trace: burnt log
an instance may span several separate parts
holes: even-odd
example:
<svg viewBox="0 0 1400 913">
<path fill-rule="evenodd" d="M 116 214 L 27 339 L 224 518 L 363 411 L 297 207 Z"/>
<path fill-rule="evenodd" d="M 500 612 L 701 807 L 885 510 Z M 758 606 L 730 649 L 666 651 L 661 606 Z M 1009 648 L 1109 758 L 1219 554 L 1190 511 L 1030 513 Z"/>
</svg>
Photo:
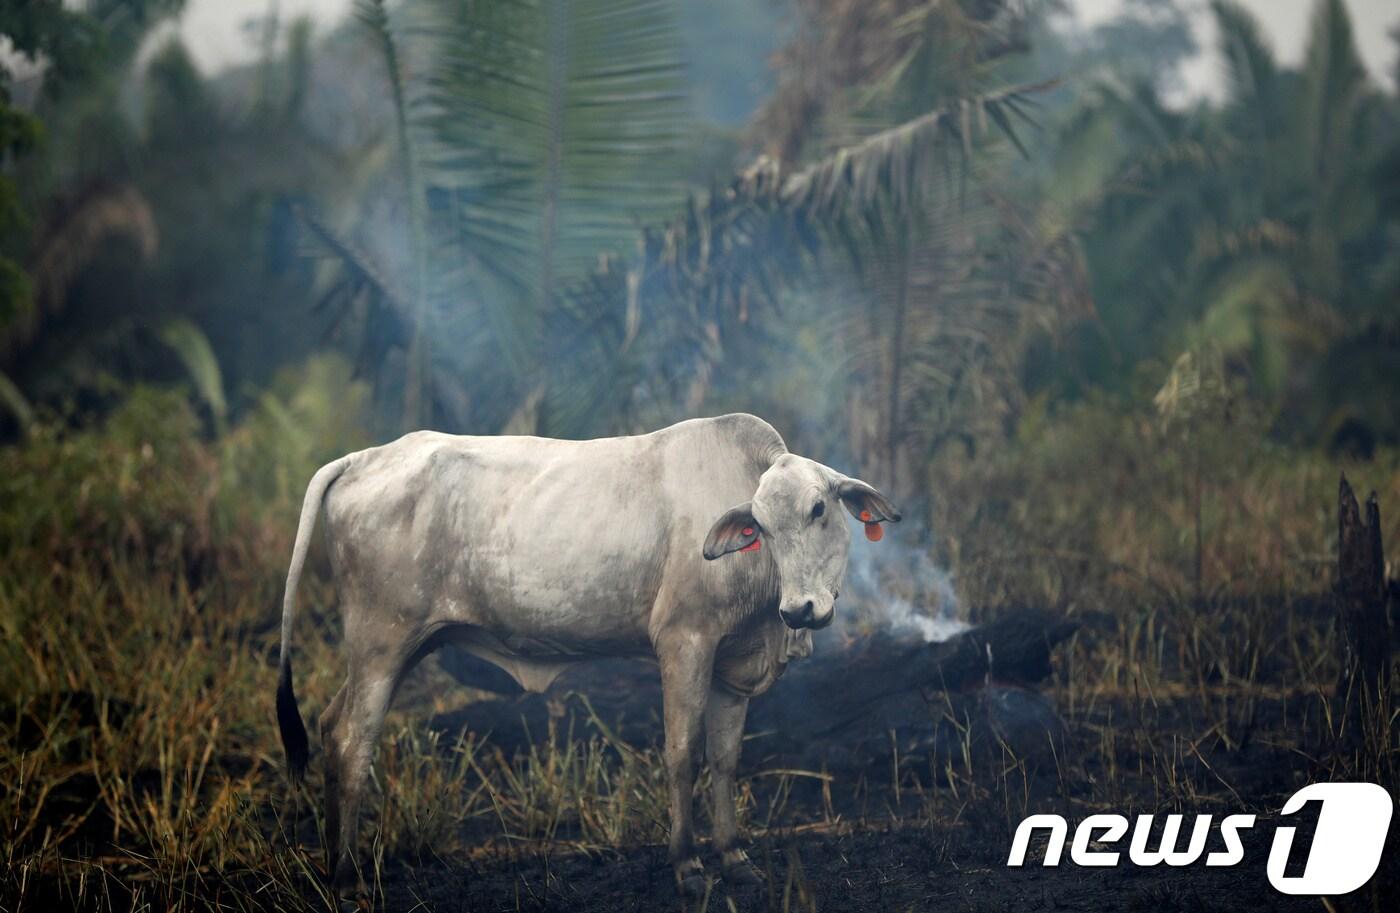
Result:
<svg viewBox="0 0 1400 913">
<path fill-rule="evenodd" d="M 751 703 L 749 718 L 750 731 L 772 730 L 793 741 L 811 742 L 882 716 L 881 707 L 899 694 L 965 691 L 991 683 L 1030 687 L 1051 676 L 1051 650 L 1075 631 L 1078 624 L 1030 610 L 1007 614 L 941 642 L 926 642 L 897 637 L 882 630 L 823 660 L 817 658 L 792 665 L 774 689 Z"/>
<path fill-rule="evenodd" d="M 1337 569 L 1333 592 L 1343 652 L 1342 665 L 1336 693 L 1338 702 L 1345 711 L 1344 720 L 1353 721 L 1347 729 L 1354 735 L 1364 714 L 1389 704 L 1390 682 L 1390 636 L 1388 620 L 1389 591 L 1386 580 L 1379 507 L 1376 494 L 1372 492 L 1366 503 L 1364 517 L 1354 492 L 1343 474 L 1339 487 Z"/>
<path fill-rule="evenodd" d="M 773 689 L 751 702 L 747 730 L 755 736 L 749 750 L 766 755 L 830 759 L 825 752 L 832 745 L 884 744 L 896 733 L 903 754 L 926 752 L 949 743 L 948 722 L 938 720 L 946 704 L 973 718 L 988 718 L 988 738 L 1010 740 L 1024 720 L 1054 717 L 1045 700 L 1029 689 L 1051 675 L 1051 651 L 1074 632 L 1078 624 L 1033 611 L 1018 611 L 936 643 L 883 631 L 843 642 L 819 642 L 814 657 L 792 664 Z M 592 715 L 622 740 L 636 746 L 661 739 L 660 678 L 654 665 L 630 659 L 585 663 L 565 673 L 546 694 L 524 694 L 512 681 L 504 683 L 486 663 L 447 656 L 443 667 L 470 686 L 503 693 L 500 698 L 477 701 L 433 719 L 435 729 L 483 733 L 507 752 L 544 739 L 549 732 L 583 734 Z M 960 699 L 949 704 L 944 695 L 963 692 Z"/>
</svg>

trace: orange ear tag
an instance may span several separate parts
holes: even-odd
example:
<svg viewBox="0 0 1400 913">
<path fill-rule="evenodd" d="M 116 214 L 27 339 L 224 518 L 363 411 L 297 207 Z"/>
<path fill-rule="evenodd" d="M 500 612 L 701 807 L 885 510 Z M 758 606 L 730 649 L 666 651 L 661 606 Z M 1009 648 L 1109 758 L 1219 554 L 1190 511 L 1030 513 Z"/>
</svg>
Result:
<svg viewBox="0 0 1400 913">
<path fill-rule="evenodd" d="M 761 547 L 761 539 L 755 539 L 752 543 L 739 549 L 740 552 L 758 551 Z"/>
<path fill-rule="evenodd" d="M 865 525 L 865 534 L 867 539 L 873 542 L 879 542 L 883 537 L 883 530 L 879 524 L 874 522 L 867 522 Z"/>
</svg>

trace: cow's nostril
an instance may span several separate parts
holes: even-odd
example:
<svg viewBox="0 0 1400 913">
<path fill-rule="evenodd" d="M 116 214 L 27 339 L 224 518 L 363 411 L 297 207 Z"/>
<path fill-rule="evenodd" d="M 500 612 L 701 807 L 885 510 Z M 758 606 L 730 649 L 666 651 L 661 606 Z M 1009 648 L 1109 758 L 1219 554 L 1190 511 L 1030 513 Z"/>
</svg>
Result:
<svg viewBox="0 0 1400 913">
<path fill-rule="evenodd" d="M 788 608 L 781 608 L 779 614 L 788 625 L 793 628 L 802 628 L 810 626 L 815 614 L 815 604 L 813 600 L 809 599 L 800 604 L 796 604 Z"/>
</svg>

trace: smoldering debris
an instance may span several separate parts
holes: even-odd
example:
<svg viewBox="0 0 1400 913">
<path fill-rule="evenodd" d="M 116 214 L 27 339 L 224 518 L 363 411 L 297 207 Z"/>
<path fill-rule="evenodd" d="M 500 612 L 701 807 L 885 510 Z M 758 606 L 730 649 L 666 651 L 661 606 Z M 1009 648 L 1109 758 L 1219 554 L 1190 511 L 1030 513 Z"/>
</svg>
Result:
<svg viewBox="0 0 1400 913">
<path fill-rule="evenodd" d="M 832 769 L 859 766 L 890 753 L 892 739 L 904 757 L 925 756 L 938 763 L 968 750 L 1008 748 L 1019 757 L 1034 758 L 1047 752 L 1063 733 L 1052 704 L 1034 688 L 1051 675 L 1051 652 L 1077 629 L 1077 624 L 1029 609 L 1006 614 L 983 626 L 970 627 L 943 640 L 925 640 L 918 625 L 893 625 L 856 637 L 850 628 L 820 644 L 815 656 L 793 664 L 775 687 L 750 703 L 745 759 L 752 764 L 782 761 L 824 765 Z M 639 660 L 609 660 L 582 664 L 568 671 L 545 694 L 524 694 L 513 682 L 506 686 L 492 666 L 455 650 L 439 657 L 444 667 L 462 683 L 498 693 L 497 697 L 476 701 L 431 721 L 436 729 L 480 733 L 508 753 L 564 732 L 578 736 L 593 725 L 634 746 L 657 742 L 661 732 L 661 687 L 655 665 Z"/>
<path fill-rule="evenodd" d="M 945 641 L 971 628 L 962 618 L 960 602 L 949 573 L 938 566 L 927 551 L 903 545 L 893 538 L 874 545 L 856 538 L 852 544 L 845 585 L 851 599 L 843 602 L 843 611 L 838 614 L 838 629 L 858 634 L 885 630 L 898 637 L 915 636 L 927 642 Z"/>
</svg>

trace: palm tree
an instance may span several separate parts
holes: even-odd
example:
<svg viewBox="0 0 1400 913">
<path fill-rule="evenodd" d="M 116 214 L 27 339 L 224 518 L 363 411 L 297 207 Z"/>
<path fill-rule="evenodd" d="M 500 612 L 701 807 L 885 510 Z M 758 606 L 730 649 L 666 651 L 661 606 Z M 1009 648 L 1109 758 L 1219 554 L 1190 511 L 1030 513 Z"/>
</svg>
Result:
<svg viewBox="0 0 1400 913">
<path fill-rule="evenodd" d="M 675 143 L 677 116 L 671 12 L 656 0 L 557 0 L 506 5 L 451 3 L 436 8 L 436 48 L 425 84 L 407 86 L 403 108 L 425 112 L 410 130 L 425 177 L 432 314 L 406 305 L 401 282 L 323 226 L 312 227 L 372 295 L 372 315 L 392 327 L 381 339 L 412 339 L 430 315 L 434 339 L 453 340 L 454 352 L 433 358 L 434 398 L 468 404 L 446 419 L 457 426 L 570 434 L 626 430 L 700 411 L 728 347 L 782 333 L 781 299 L 838 284 L 854 294 L 824 298 L 831 311 L 820 318 L 824 343 L 838 342 L 843 375 L 872 348 L 891 353 L 869 390 L 880 433 L 861 449 L 888 473 L 929 441 L 905 428 L 935 391 L 976 389 L 966 368 L 976 361 L 978 377 L 1013 375 L 1004 339 L 1030 310 L 1032 285 L 1066 274 L 1064 245 L 1052 238 L 1023 258 L 1016 247 L 1034 233 L 1009 203 L 978 182 L 974 163 L 1025 114 L 1034 88 L 978 90 L 992 68 L 963 67 L 1005 38 L 1011 24 L 986 9 L 931 18 L 888 17 L 901 52 L 872 74 L 865 105 L 842 108 L 825 153 L 805 165 L 763 158 L 726 184 L 690 197 L 680 216 L 659 220 L 673 192 L 664 152 Z M 941 52 L 956 45 L 960 54 L 933 107 L 911 86 L 935 71 Z M 1056 307 L 1069 298 L 1059 294 L 1039 296 Z M 387 35 L 387 20 L 365 16 Z"/>
<path fill-rule="evenodd" d="M 327 194 L 348 184 L 348 164 L 311 134 L 305 119 L 310 29 L 298 24 L 288 30 L 286 51 L 268 49 L 246 91 L 241 72 L 206 81 L 177 40 L 158 47 L 141 71 L 129 70 L 130 59 L 114 52 L 103 56 L 85 82 L 69 82 L 38 106 L 49 134 L 46 144 L 14 165 L 34 214 L 22 253 L 31 288 L 27 307 L 0 326 L 0 397 L 26 426 L 31 402 L 60 409 L 77 402 L 84 411 L 111 401 L 114 381 L 187 379 L 217 432 L 230 408 L 225 379 L 240 392 L 308 349 L 315 336 L 313 316 L 298 308 L 275 312 L 266 303 L 304 298 L 309 284 L 300 259 L 285 257 L 277 227 L 290 203 L 303 194 Z M 112 100 L 121 85 L 141 92 L 143 118 L 137 121 Z M 122 35 L 120 11 L 143 4 L 114 1 L 101 7 L 110 11 L 108 42 Z M 151 2 L 147 11 L 179 5 Z M 247 100 L 241 111 L 231 99 Z"/>
<path fill-rule="evenodd" d="M 0 12 L 0 32 L 13 52 L 43 66 L 28 77 L 40 83 L 35 114 L 11 104 L 9 66 L 0 67 L 0 410 L 14 418 L 20 433 L 24 433 L 33 414 L 28 399 L 12 377 L 17 356 L 64 305 L 63 295 L 72 280 L 111 238 L 126 238 L 147 261 L 154 255 L 158 237 L 148 202 L 136 187 L 125 181 L 89 180 L 76 191 L 58 189 L 66 156 L 48 154 L 67 137 L 84 131 L 88 137 L 109 131 L 120 119 L 115 101 L 120 83 L 149 29 L 181 9 L 184 0 L 104 0 L 81 9 L 11 7 Z"/>
<path fill-rule="evenodd" d="M 1373 132 L 1380 99 L 1365 77 L 1342 0 L 1317 0 L 1303 66 L 1295 72 L 1280 67 L 1251 14 L 1232 0 L 1213 2 L 1228 78 L 1228 97 L 1221 108 L 1203 105 L 1180 112 L 1165 105 L 1151 85 L 1102 84 L 1090 95 L 1062 138 L 1060 158 L 1068 165 L 1054 180 L 1080 189 L 1075 199 L 1063 201 L 1072 222 L 1081 228 L 1106 342 L 1101 379 L 1155 357 L 1167 365 L 1181 352 L 1218 347 L 1230 367 L 1276 408 L 1307 385 L 1311 366 L 1349 322 L 1380 312 L 1384 299 L 1354 253 L 1385 243 L 1370 184 L 1381 152 Z"/>
<path fill-rule="evenodd" d="M 1017 126 L 1033 123 L 1026 112 L 1042 85 L 1002 89 L 1005 67 L 1025 46 L 1026 12 L 1021 4 L 988 2 L 854 4 L 838 0 L 813 0 L 803 5 L 812 21 L 784 57 L 793 65 L 758 121 L 768 149 L 798 157 L 818 149 L 826 155 L 792 183 L 810 195 L 792 194 L 810 256 L 800 263 L 796 295 L 808 301 L 803 320 L 822 330 L 812 345 L 834 368 L 823 383 L 841 407 L 823 406 L 845 418 L 828 446 L 883 484 L 897 486 L 948 440 L 996 432 L 1019 394 L 1016 364 L 1029 326 L 1037 321 L 1056 326 L 1083 304 L 1073 247 L 1065 233 L 1038 225 L 1032 214 L 1000 189 L 1007 142 L 1020 148 Z M 759 290 L 773 286 L 775 277 L 763 273 Z"/>
<path fill-rule="evenodd" d="M 568 391 L 552 379 L 546 328 L 569 308 L 562 290 L 594 268 L 598 250 L 622 245 L 641 223 L 671 209 L 681 193 L 675 176 L 683 107 L 674 5 L 666 0 L 548 0 L 502 3 L 438 0 L 405 6 L 402 26 L 392 23 L 382 0 L 360 0 L 359 17 L 377 36 L 391 87 L 408 243 L 398 262 L 382 263 L 313 218 L 310 229 L 345 265 L 353 280 L 338 298 L 343 313 L 369 290 L 368 321 L 395 329 L 366 336 L 363 364 L 383 365 L 397 341 L 409 340 L 401 424 L 569 431 L 567 420 L 549 418 L 551 404 Z M 423 77 L 405 80 L 406 57 L 423 63 Z M 452 346 L 428 353 L 429 339 L 452 339 Z"/>
</svg>

